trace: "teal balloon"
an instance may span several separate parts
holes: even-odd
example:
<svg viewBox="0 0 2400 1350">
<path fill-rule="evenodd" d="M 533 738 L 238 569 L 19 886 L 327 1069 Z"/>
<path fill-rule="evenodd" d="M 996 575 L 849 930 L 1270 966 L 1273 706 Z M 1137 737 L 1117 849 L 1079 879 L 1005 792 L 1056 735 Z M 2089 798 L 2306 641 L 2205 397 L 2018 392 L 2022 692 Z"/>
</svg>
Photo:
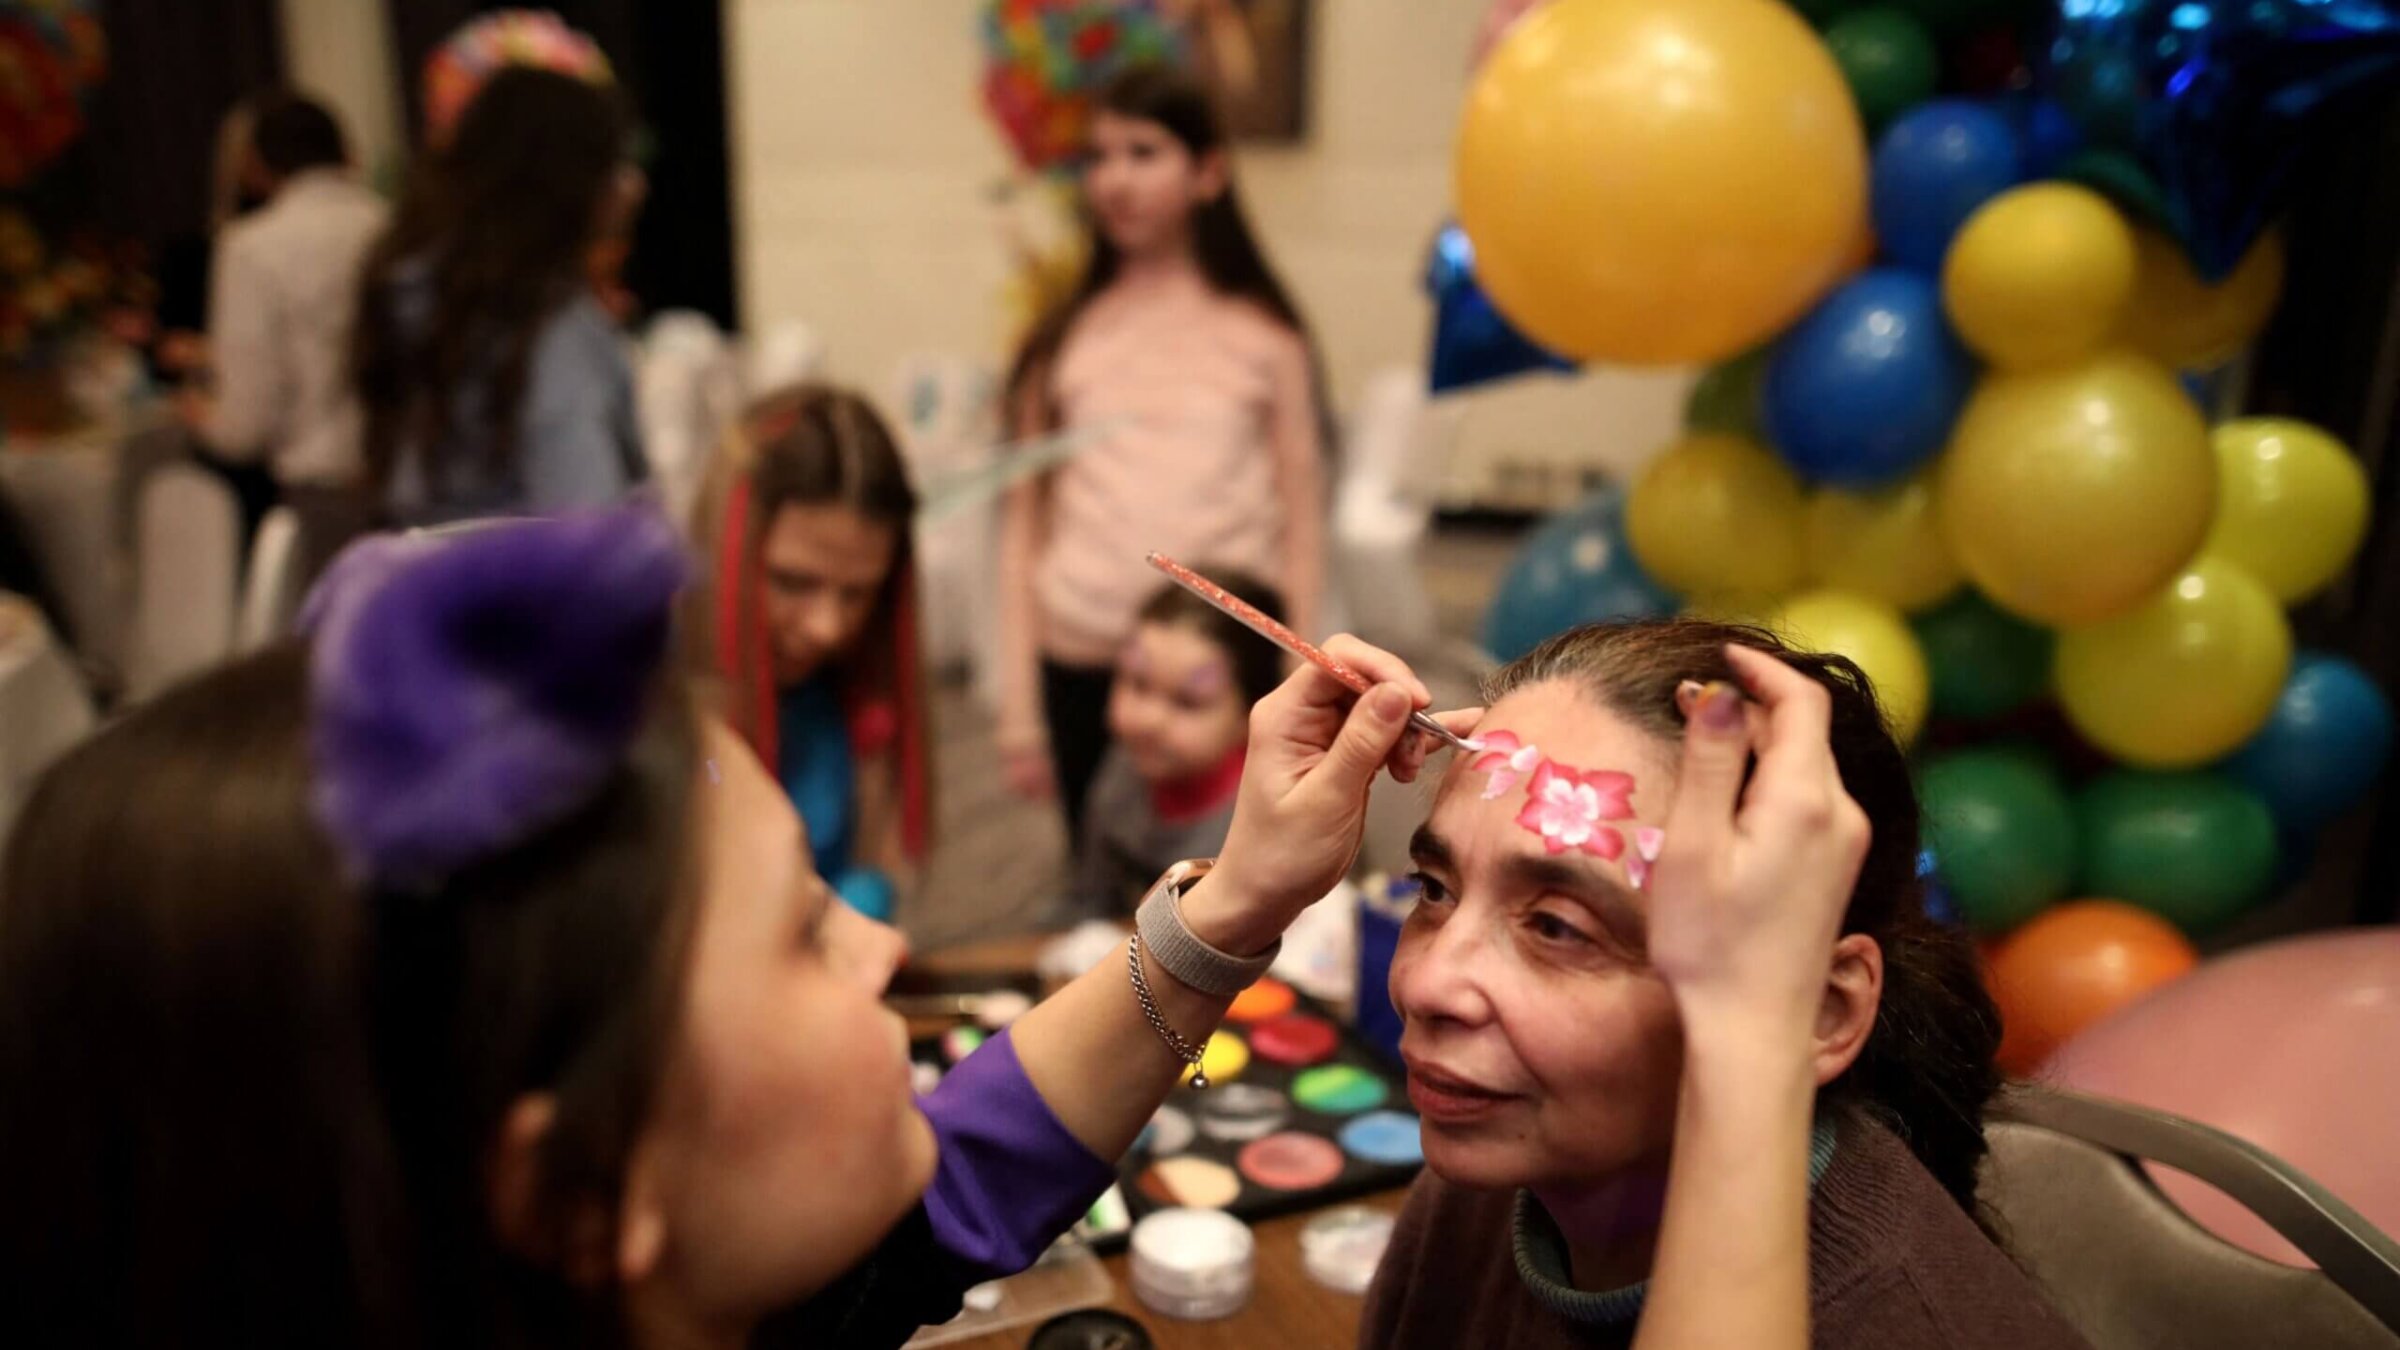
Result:
<svg viewBox="0 0 2400 1350">
<path fill-rule="evenodd" d="M 1666 617 L 1676 611 L 1676 598 L 1650 578 L 1635 559 L 1624 533 L 1623 492 L 1612 487 L 1598 492 L 1577 507 L 1545 522 L 1524 543 L 1496 591 L 1485 621 L 1484 648 L 1503 661 L 1516 659 L 1546 638 L 1581 624 Z"/>
<path fill-rule="evenodd" d="M 2003 716 L 2042 695 L 2047 686 L 2055 640 L 2051 631 L 2003 612 L 1971 589 L 1911 621 L 1929 666 L 1931 681 L 1930 709 L 1934 717 L 1974 721 Z"/>
<path fill-rule="evenodd" d="M 1824 41 L 1849 84 L 1870 138 L 1895 116 L 1935 93 L 1940 61 L 1933 41 L 1921 23 L 1899 9 L 1881 5 L 1842 14 L 1824 29 Z"/>
<path fill-rule="evenodd" d="M 2277 877 L 2280 848 L 2275 819 L 2258 796 L 2225 777 L 2209 772 L 2163 773 L 2121 771 L 2098 779 L 2085 788 L 2075 804 L 2081 845 L 2081 890 L 2087 894 L 2126 901 L 2153 911 L 2194 936 L 2207 935 L 2267 895 Z"/>
<path fill-rule="evenodd" d="M 1919 790 L 1927 837 L 1941 881 L 1972 928 L 1993 934 L 2014 928 L 2069 892 L 2077 864 L 2076 821 L 2066 790 L 2054 770 L 2035 752 L 2013 747 L 1984 747 L 1950 753 L 1928 761 L 1920 771 Z"/>
<path fill-rule="evenodd" d="M 1760 388 L 1770 348 L 1761 347 L 1710 367 L 1695 384 L 1686 402 L 1685 423 L 1687 430 L 1726 433 L 1761 442 Z"/>
</svg>

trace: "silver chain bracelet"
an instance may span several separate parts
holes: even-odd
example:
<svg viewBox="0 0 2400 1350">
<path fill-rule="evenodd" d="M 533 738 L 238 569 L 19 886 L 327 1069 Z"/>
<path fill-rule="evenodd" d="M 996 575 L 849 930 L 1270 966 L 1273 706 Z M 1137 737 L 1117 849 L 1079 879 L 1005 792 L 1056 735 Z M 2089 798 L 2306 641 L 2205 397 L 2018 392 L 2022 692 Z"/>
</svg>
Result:
<svg viewBox="0 0 2400 1350">
<path fill-rule="evenodd" d="M 1205 1047 L 1191 1043 L 1170 1026 L 1159 1009 L 1143 969 L 1141 937 L 1138 932 L 1130 938 L 1128 948 L 1128 967 L 1132 987 L 1145 1018 L 1174 1054 L 1191 1068 L 1190 1086 L 1196 1090 L 1210 1087 L 1208 1076 L 1200 1069 Z"/>
</svg>

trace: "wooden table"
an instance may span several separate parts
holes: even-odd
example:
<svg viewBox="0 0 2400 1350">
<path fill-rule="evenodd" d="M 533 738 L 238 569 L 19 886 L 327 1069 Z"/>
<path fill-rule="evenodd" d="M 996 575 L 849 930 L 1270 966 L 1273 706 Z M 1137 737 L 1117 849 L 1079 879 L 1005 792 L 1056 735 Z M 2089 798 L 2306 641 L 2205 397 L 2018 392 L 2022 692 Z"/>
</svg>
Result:
<svg viewBox="0 0 2400 1350">
<path fill-rule="evenodd" d="M 1316 1210 L 1271 1219 L 1254 1227 L 1257 1249 L 1254 1296 L 1247 1308 L 1232 1317 L 1206 1322 L 1183 1322 L 1151 1311 L 1133 1296 L 1126 1253 L 1109 1256 L 1103 1263 L 1115 1288 L 1107 1307 L 1140 1321 L 1162 1350 L 1280 1350 L 1284 1347 L 1331 1347 L 1343 1350 L 1356 1344 L 1363 1303 L 1361 1296 L 1340 1293 L 1321 1285 L 1306 1273 L 1299 1249 L 1299 1235 Z M 933 974 L 1026 970 L 1045 938 L 1021 936 L 920 955 L 910 965 Z M 962 1350 L 1021 1350 L 1034 1329 L 1026 1326 L 950 1343 Z M 1344 1202 L 1396 1213 L 1406 1192 L 1394 1191 Z"/>
</svg>

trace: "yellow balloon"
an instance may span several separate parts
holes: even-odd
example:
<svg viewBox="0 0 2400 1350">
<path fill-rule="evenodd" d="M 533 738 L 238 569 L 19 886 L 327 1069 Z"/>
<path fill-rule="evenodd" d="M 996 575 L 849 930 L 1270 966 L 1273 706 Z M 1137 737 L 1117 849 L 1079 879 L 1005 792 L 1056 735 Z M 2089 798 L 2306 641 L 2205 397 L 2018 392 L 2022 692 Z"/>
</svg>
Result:
<svg viewBox="0 0 2400 1350">
<path fill-rule="evenodd" d="M 2091 743 L 2132 764 L 2160 768 L 2190 767 L 2213 761 L 2245 743 L 2271 716 L 2286 681 L 2292 654 L 2292 637 L 2284 611 L 2265 586 L 2225 559 L 2205 555 L 2149 600 L 2117 619 L 2060 634 L 2055 670 L 2059 700 L 2071 722 Z"/>
<path fill-rule="evenodd" d="M 1787 600 L 1773 625 L 1802 650 L 1835 653 L 1850 658 L 1867 676 L 1895 738 L 1904 745 L 1912 741 L 1921 728 L 1929 702 L 1930 674 L 1918 640 L 1898 610 L 1882 601 L 1827 588 L 1808 592 Z"/>
<path fill-rule="evenodd" d="M 2043 182 L 2014 189 L 1992 199 L 1968 218 L 1949 248 L 1941 273 L 1945 307 L 1962 340 L 1989 361 L 2008 368 L 2059 365 L 2086 358 L 2103 344 L 2119 322 L 2135 283 L 2136 253 L 2132 232 L 2115 208 L 2099 194 L 2071 183 Z"/>
<path fill-rule="evenodd" d="M 2075 367 L 1987 374 L 1957 422 L 1941 466 L 1937 493 L 1945 538 L 1969 578 L 1996 604 L 2030 620 L 2057 625 L 2092 623 L 2122 613 L 2142 602 L 2189 563 L 2207 532 L 2214 512 L 2217 473 L 2201 414 L 2171 374 L 2143 357 L 2113 349 Z"/>
<path fill-rule="evenodd" d="M 1818 36 L 1780 0 L 1554 0 L 1517 24 L 1473 77 L 1453 161 L 1458 217 L 1475 249 L 1479 282 L 1505 316 L 1540 343 L 1579 359 L 1647 364 L 1711 362 L 1740 352 L 1788 324 L 1831 285 L 1860 237 L 1865 210 L 1866 156 L 1862 127 L 1842 75 Z"/>
<path fill-rule="evenodd" d="M 1661 454 L 1637 479 L 1626 501 L 1626 531 L 1636 558 L 1655 580 L 1672 591 L 1691 597 L 1778 596 L 1795 587 L 1802 573 L 1802 490 L 1790 470 L 1770 452 L 1740 437 L 1716 433 L 1689 434 Z"/>
<path fill-rule="evenodd" d="M 2224 281 L 2212 286 L 2200 281 L 2181 246 L 2165 235 L 2143 229 L 2136 232 L 2138 264 L 2133 295 L 2125 310 L 2121 332 L 2129 344 L 2176 369 L 2206 369 L 2230 359 L 2262 331 L 2280 298 L 2285 268 L 2284 250 L 2279 233 L 2270 230 L 2244 255 Z"/>
<path fill-rule="evenodd" d="M 1823 488 L 1807 504 L 1804 532 L 1807 572 L 1811 580 L 1830 588 L 1859 593 L 1911 613 L 1934 606 L 1957 590 L 1966 580 L 1941 535 L 1932 474 L 1926 471 L 1888 487 L 1856 491 Z"/>
<path fill-rule="evenodd" d="M 2289 419 L 2253 418 L 2224 423 L 2211 435 L 2219 471 L 2219 508 L 2203 550 L 2237 563 L 2286 605 L 2308 598 L 2339 575 L 2363 540 L 2370 511 L 2368 479 L 2355 457 L 2331 435 L 2309 424 Z"/>
</svg>

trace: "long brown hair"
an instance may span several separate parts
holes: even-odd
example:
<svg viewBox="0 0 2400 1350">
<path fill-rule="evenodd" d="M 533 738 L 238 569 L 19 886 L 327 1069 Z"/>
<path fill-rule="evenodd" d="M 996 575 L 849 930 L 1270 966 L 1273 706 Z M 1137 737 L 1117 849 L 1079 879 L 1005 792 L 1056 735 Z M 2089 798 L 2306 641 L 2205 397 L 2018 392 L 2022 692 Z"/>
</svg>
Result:
<svg viewBox="0 0 2400 1350">
<path fill-rule="evenodd" d="M 0 1319 L 16 1344 L 188 1346 L 591 1346 L 623 1342 L 614 1290 L 582 1288 L 559 1273 L 559 1259 L 610 1230 L 636 1135 L 650 1114 L 678 1023 L 691 917 L 696 726 L 685 700 L 664 690 L 628 755 L 590 804 L 521 845 L 420 892 L 368 894 L 348 882 L 309 808 L 307 652 L 291 643 L 223 668 L 167 693 L 68 755 L 40 779 L 0 861 L 0 1262 Z M 498 1242 L 486 1210 L 484 1163 L 505 1111 L 531 1090 L 557 1094 L 557 1121 L 541 1147 L 529 1253 Z"/>
<path fill-rule="evenodd" d="M 1663 741 L 1680 742 L 1685 722 L 1675 694 L 1684 681 L 1736 680 L 1724 648 L 1735 643 L 1772 654 L 1827 689 L 1832 701 L 1830 743 L 1844 787 L 1872 821 L 1873 837 L 1843 920 L 1842 931 L 1874 937 L 1883 954 L 1884 982 L 1875 1024 L 1858 1059 L 1819 1094 L 1824 1102 L 1863 1108 L 1901 1135 L 1923 1166 L 1970 1215 L 1976 1215 L 1976 1175 L 1986 1150 L 1982 1116 L 2001 1079 L 1994 1062 L 2002 1023 L 1980 978 L 1974 948 L 1964 933 L 1928 918 L 1918 871 L 1920 813 L 1907 762 L 1862 671 L 1845 657 L 1800 651 L 1762 629 L 1690 619 L 1583 626 L 1555 636 L 1493 674 L 1483 691 L 1488 704 L 1517 688 L 1553 680 L 1571 681 L 1611 711 Z"/>
<path fill-rule="evenodd" d="M 895 554 L 867 627 L 837 672 L 856 732 L 863 723 L 878 727 L 867 750 L 896 756 L 902 797 L 903 850 L 914 859 L 929 847 L 931 816 L 930 752 L 919 644 L 913 529 L 919 500 L 896 439 L 868 399 L 829 383 L 802 382 L 766 395 L 747 410 L 701 497 L 700 536 L 713 539 L 711 592 L 695 598 L 709 621 L 693 628 L 714 633 L 702 663 L 727 685 L 722 711 L 773 772 L 779 760 L 776 691 L 760 597 L 760 550 L 778 512 L 788 506 L 840 506 L 895 532 Z"/>
<path fill-rule="evenodd" d="M 546 321 L 587 285 L 586 258 L 602 226 L 601 207 L 630 151 L 630 120 L 614 91 L 572 76 L 528 67 L 510 67 L 493 76 L 469 104 L 451 140 L 419 161 L 395 217 L 363 268 L 351 367 L 366 419 L 365 451 L 370 483 L 378 492 L 389 483 L 404 445 L 420 446 L 429 483 L 438 481 L 438 459 L 464 443 L 489 466 L 505 465 L 512 457 L 535 344 Z M 412 314 L 412 281 L 418 268 L 430 279 L 429 314 Z M 483 394 L 473 409 L 461 408 L 460 392 L 480 383 Z M 476 424 L 453 425 L 468 410 Z"/>
<path fill-rule="evenodd" d="M 1221 193 L 1193 210 L 1189 232 L 1195 260 L 1210 287 L 1220 294 L 1250 301 L 1308 342 L 1308 327 L 1257 240 L 1230 175 Z M 1165 65 L 1145 65 L 1129 69 L 1104 86 L 1095 99 L 1094 110 L 1160 125 L 1196 158 L 1225 148 L 1227 137 L 1207 89 L 1192 76 Z M 1019 408 L 1035 382 L 1044 380 L 1077 317 L 1119 275 L 1123 260 L 1120 252 L 1086 216 L 1087 262 L 1073 289 L 1035 324 L 1014 355 L 1005 385 L 1008 409 Z"/>
</svg>

